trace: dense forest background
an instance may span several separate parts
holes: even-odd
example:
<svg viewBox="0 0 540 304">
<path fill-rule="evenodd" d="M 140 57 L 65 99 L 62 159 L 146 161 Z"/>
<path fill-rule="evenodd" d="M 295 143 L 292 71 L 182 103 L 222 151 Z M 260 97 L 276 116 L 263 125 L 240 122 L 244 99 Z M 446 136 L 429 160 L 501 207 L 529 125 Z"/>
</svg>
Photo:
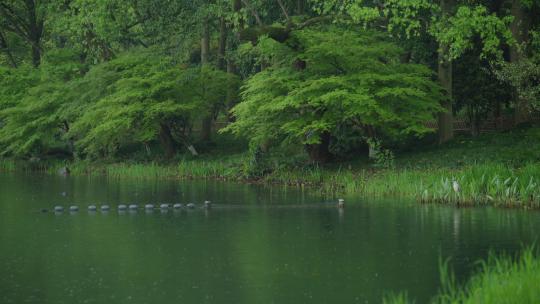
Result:
<svg viewBox="0 0 540 304">
<path fill-rule="evenodd" d="M 377 152 L 384 156 L 391 149 L 429 142 L 448 143 L 461 128 L 475 137 L 485 128 L 501 130 L 528 123 L 535 118 L 540 92 L 540 0 L 463 1 L 451 0 L 175 0 L 0 0 L 0 151 L 4 157 L 24 158 L 173 160 L 180 155 L 194 156 L 236 146 L 249 151 L 255 156 L 281 149 L 303 153 L 313 161 L 324 162 Z M 237 138 L 220 146 L 220 139 L 233 137 Z"/>
</svg>

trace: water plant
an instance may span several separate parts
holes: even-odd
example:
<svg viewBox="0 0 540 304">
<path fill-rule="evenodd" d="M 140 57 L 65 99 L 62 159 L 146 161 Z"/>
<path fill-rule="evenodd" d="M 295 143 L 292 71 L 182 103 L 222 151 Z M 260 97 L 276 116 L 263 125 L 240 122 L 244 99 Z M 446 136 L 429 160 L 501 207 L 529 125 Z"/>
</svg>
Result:
<svg viewBox="0 0 540 304">
<path fill-rule="evenodd" d="M 12 160 L 4 159 L 0 159 L 0 171 L 13 171 L 16 169 L 16 165 L 14 161 Z"/>
<path fill-rule="evenodd" d="M 423 202 L 431 202 L 446 203 L 462 205 L 485 205 L 492 204 L 504 206 L 516 206 L 536 208 L 540 206 L 540 165 L 531 163 L 521 168 L 513 168 L 498 164 L 488 164 L 476 166 L 441 176 L 439 181 L 423 182 L 417 189 L 416 197 Z M 460 185 L 460 191 L 456 192 L 451 185 L 454 180 Z"/>
<path fill-rule="evenodd" d="M 447 263 L 441 263 L 441 288 L 438 294 L 430 302 L 434 304 L 475 303 L 488 303 L 492 304 L 505 303 L 540 303 L 540 289 L 538 285 L 540 278 L 540 262 L 537 251 L 533 248 L 526 248 L 521 255 L 515 258 L 508 255 L 496 255 L 491 253 L 487 259 L 479 262 L 479 271 L 471 277 L 465 285 L 458 285 Z M 397 293 L 386 297 L 382 303 L 392 304 L 413 303 L 405 293 Z"/>
</svg>

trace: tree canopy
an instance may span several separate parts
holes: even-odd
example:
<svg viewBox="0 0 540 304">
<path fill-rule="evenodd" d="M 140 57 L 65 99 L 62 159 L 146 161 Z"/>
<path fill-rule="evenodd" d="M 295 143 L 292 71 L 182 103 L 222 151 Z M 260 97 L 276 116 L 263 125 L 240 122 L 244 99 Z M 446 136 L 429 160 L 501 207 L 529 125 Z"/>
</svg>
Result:
<svg viewBox="0 0 540 304">
<path fill-rule="evenodd" d="M 328 144 L 324 137 L 336 136 L 342 126 L 361 129 L 365 137 L 375 137 L 379 133 L 393 137 L 406 136 L 411 134 L 420 135 L 431 131 L 423 124 L 443 109 L 438 105 L 441 98 L 440 88 L 431 80 L 432 73 L 426 66 L 400 63 L 401 50 L 376 32 L 368 31 L 361 33 L 332 27 L 328 29 L 315 29 L 295 31 L 286 47 L 268 38 L 262 38 L 258 46 L 261 52 L 273 65 L 249 78 L 243 87 L 242 96 L 243 101 L 232 110 L 237 120 L 227 128 L 233 132 L 247 137 L 257 144 L 269 139 L 305 144 L 316 159 L 323 160 L 328 157 Z M 311 147 L 327 144 L 323 151 L 314 151 Z"/>
<path fill-rule="evenodd" d="M 246 0 L 188 1 L 9 0 L 0 2 L 0 150 L 2 155 L 20 157 L 60 155 L 73 158 L 112 158 L 141 153 L 150 158 L 172 158 L 179 153 L 197 154 L 212 146 L 219 125 L 263 150 L 286 146 L 304 147 L 313 161 L 329 161 L 334 146 L 346 151 L 375 139 L 385 146 L 438 131 L 438 142 L 452 140 L 455 119 L 463 119 L 478 129 L 485 120 L 512 115 L 516 123 L 523 123 L 538 106 L 539 86 L 539 2 L 531 0 L 464 1 L 456 0 L 309 0 Z"/>
</svg>

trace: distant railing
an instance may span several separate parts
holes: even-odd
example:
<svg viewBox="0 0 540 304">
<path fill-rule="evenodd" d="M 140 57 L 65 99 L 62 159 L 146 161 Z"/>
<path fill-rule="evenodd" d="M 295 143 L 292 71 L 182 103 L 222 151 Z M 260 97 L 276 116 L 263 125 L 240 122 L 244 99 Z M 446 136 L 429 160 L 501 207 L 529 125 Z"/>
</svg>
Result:
<svg viewBox="0 0 540 304">
<path fill-rule="evenodd" d="M 479 128 L 478 132 L 483 133 L 491 132 L 496 131 L 502 131 L 509 130 L 515 127 L 515 120 L 513 115 L 505 115 L 500 117 L 494 118 L 490 118 L 480 121 Z M 473 128 L 471 122 L 466 119 L 454 119 L 453 125 L 455 132 L 471 132 Z M 540 113 L 536 112 L 531 114 L 529 117 L 529 122 L 540 122 Z M 438 121 L 431 121 L 426 123 L 426 127 L 434 129 L 438 129 Z"/>
<path fill-rule="evenodd" d="M 496 118 L 489 118 L 481 121 L 480 123 L 478 132 L 483 133 L 498 131 L 502 131 L 509 130 L 515 127 L 515 120 L 513 115 L 506 115 Z M 472 131 L 472 126 L 468 119 L 458 118 L 460 119 L 454 119 L 453 124 L 455 132 L 466 133 Z M 229 123 L 228 121 L 224 121 L 220 120 L 213 123 L 213 130 L 219 130 L 226 127 Z M 529 121 L 534 122 L 540 122 L 540 112 L 535 112 L 530 114 Z M 425 123 L 425 126 L 432 129 L 438 129 L 438 121 L 435 120 Z M 193 130 L 196 133 L 200 131 L 200 126 L 196 125 Z"/>
</svg>

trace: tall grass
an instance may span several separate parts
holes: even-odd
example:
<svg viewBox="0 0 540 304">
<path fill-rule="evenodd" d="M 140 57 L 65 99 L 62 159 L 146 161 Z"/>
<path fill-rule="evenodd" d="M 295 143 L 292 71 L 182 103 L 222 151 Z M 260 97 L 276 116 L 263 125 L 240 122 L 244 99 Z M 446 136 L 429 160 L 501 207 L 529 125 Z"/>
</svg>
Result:
<svg viewBox="0 0 540 304">
<path fill-rule="evenodd" d="M 0 171 L 12 171 L 16 170 L 17 167 L 15 161 L 6 159 L 0 159 Z"/>
<path fill-rule="evenodd" d="M 491 254 L 487 260 L 480 263 L 480 267 L 479 272 L 471 277 L 467 284 L 460 286 L 456 283 L 452 274 L 444 264 L 441 268 L 441 283 L 442 287 L 438 295 L 433 298 L 432 303 L 437 304 L 446 304 L 461 303 L 465 304 L 486 303 L 494 304 L 503 303 L 521 303 L 525 304 L 530 303 L 540 303 L 540 257 L 536 254 L 534 249 L 527 249 L 516 259 L 506 255 L 498 256 Z M 393 304 L 412 303 L 408 298 L 406 294 L 399 294 L 388 297 L 383 300 L 384 303 Z"/>
<path fill-rule="evenodd" d="M 528 208 L 540 208 L 540 163 L 529 163 L 517 168 L 499 163 L 489 163 L 470 165 L 459 168 L 417 168 L 373 169 L 365 168 L 351 169 L 324 167 L 313 165 L 291 167 L 281 165 L 277 162 L 264 168 L 264 172 L 259 175 L 253 175 L 249 167 L 249 158 L 244 155 L 236 155 L 232 157 L 216 159 L 182 159 L 176 165 L 155 163 L 135 164 L 124 163 L 114 164 L 97 164 L 82 162 L 76 162 L 68 165 L 74 175 L 105 175 L 116 178 L 130 177 L 136 178 L 203 179 L 212 179 L 256 182 L 270 184 L 282 184 L 297 187 L 307 187 L 326 194 L 355 194 L 370 198 L 392 197 L 397 198 L 412 198 L 424 203 L 437 203 L 457 205 L 491 205 Z M 23 166 L 24 170 L 45 170 L 51 173 L 56 173 L 62 167 L 67 165 L 64 161 L 44 164 Z M 2 160 L 0 164 L 0 170 L 14 170 L 18 165 L 12 161 Z M 454 180 L 459 186 L 459 191 L 455 191 L 453 186 Z"/>
<path fill-rule="evenodd" d="M 154 162 L 148 163 L 124 163 L 104 164 L 74 163 L 70 168 L 74 174 L 100 175 L 104 175 L 115 178 L 132 178 L 151 179 L 155 178 L 166 179 L 233 179 L 241 175 L 237 165 L 230 161 L 218 160 L 205 161 L 203 160 L 182 160 L 175 164 L 162 164 Z M 53 168 L 48 171 L 56 172 L 58 168 Z"/>
<path fill-rule="evenodd" d="M 297 186 L 314 186 L 324 192 L 361 194 L 366 197 L 405 197 L 413 198 L 426 203 L 439 203 L 461 205 L 497 205 L 517 207 L 540 208 L 540 164 L 530 164 L 518 168 L 514 168 L 500 164 L 491 164 L 473 165 L 458 169 L 441 168 L 431 169 L 401 169 L 370 171 L 363 169 L 356 171 L 337 169 L 332 171 L 316 167 L 304 169 L 286 170 L 276 170 L 262 179 L 265 183 L 279 183 Z M 453 184 L 454 180 L 459 186 L 459 191 L 455 191 Z"/>
<path fill-rule="evenodd" d="M 525 251 L 517 261 L 513 261 L 510 257 L 506 256 L 500 257 L 490 256 L 487 262 L 483 263 L 480 273 L 475 276 L 470 280 L 468 285 L 463 288 L 461 292 L 455 292 L 455 297 L 445 298 L 444 296 L 440 298 L 439 303 L 540 303 L 540 259 L 535 255 L 533 250 L 530 249 Z"/>
<path fill-rule="evenodd" d="M 178 176 L 178 172 L 175 166 L 167 165 L 169 166 L 160 165 L 155 163 L 141 164 L 122 164 L 118 164 L 108 165 L 104 167 L 104 174 L 110 177 L 117 178 L 127 177 L 142 178 L 174 178 Z"/>
<path fill-rule="evenodd" d="M 23 172 L 32 171 L 44 171 L 47 169 L 47 165 L 44 163 L 36 161 L 21 161 L 10 159 L 4 159 L 0 158 L 0 171 L 25 171 Z"/>
<path fill-rule="evenodd" d="M 184 160 L 180 161 L 177 167 L 179 176 L 183 178 L 194 178 L 231 179 L 238 179 L 241 175 L 241 171 L 240 164 L 232 160 L 224 159 L 218 160 L 204 160 L 200 161 L 192 160 Z"/>
<path fill-rule="evenodd" d="M 426 202 L 434 202 L 473 205 L 483 205 L 492 204 L 516 207 L 525 207 L 536 208 L 540 207 L 540 164 L 528 164 L 521 168 L 512 168 L 498 164 L 486 164 L 484 165 L 473 166 L 457 172 L 448 172 L 440 176 L 438 180 L 429 180 L 424 182 L 418 186 L 416 196 L 420 200 Z M 454 180 L 460 187 L 459 191 L 455 191 L 453 184 Z"/>
</svg>

